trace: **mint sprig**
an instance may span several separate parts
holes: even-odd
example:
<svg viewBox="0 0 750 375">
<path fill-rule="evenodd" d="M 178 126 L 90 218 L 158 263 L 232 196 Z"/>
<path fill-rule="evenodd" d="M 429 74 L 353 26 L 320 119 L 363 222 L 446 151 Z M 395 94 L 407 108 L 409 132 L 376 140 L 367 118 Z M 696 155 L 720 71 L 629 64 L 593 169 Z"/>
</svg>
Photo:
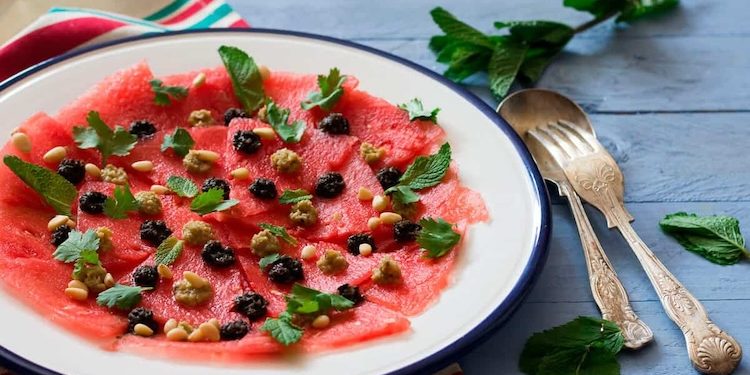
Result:
<svg viewBox="0 0 750 375">
<path fill-rule="evenodd" d="M 188 131 L 182 128 L 176 128 L 172 134 L 166 134 L 160 148 L 161 152 L 165 152 L 167 149 L 172 148 L 175 154 L 183 158 L 195 144 L 195 142 Z"/>
<path fill-rule="evenodd" d="M 280 108 L 273 100 L 269 99 L 266 102 L 266 120 L 283 141 L 287 143 L 296 143 L 300 142 L 306 128 L 304 121 L 300 120 L 289 123 L 290 110 L 286 108 Z"/>
<path fill-rule="evenodd" d="M 90 111 L 87 116 L 88 127 L 79 127 L 77 126 L 73 128 L 73 136 L 78 148 L 85 149 L 89 149 L 94 148 L 98 149 L 102 157 L 102 165 L 106 165 L 107 160 L 111 155 L 120 156 L 127 156 L 137 143 L 137 137 L 119 125 L 112 129 L 102 120 L 98 112 L 94 111 Z"/>
<path fill-rule="evenodd" d="M 155 95 L 154 98 L 154 103 L 160 106 L 166 106 L 171 104 L 171 100 L 181 100 L 187 97 L 188 93 L 188 89 L 186 87 L 178 86 L 165 86 L 161 80 L 157 79 L 153 79 L 149 81 L 151 88 Z"/>
<path fill-rule="evenodd" d="M 260 328 L 261 331 L 268 332 L 275 340 L 283 345 L 288 346 L 297 342 L 303 337 L 303 329 L 292 322 L 292 315 L 287 312 L 282 312 L 278 318 L 267 318 L 263 325 Z"/>
<path fill-rule="evenodd" d="M 331 68 L 328 75 L 318 75 L 317 79 L 318 83 L 319 91 L 309 93 L 307 99 L 300 104 L 303 109 L 309 110 L 317 106 L 326 111 L 330 111 L 344 93 L 343 84 L 346 80 L 347 76 L 341 75 L 339 69 L 334 67 L 335 68 Z"/>
<path fill-rule="evenodd" d="M 195 196 L 199 191 L 199 190 L 195 183 L 190 179 L 178 176 L 171 176 L 167 179 L 166 186 L 180 197 L 186 197 L 191 198 Z"/>
<path fill-rule="evenodd" d="M 409 121 L 420 120 L 426 120 L 437 124 L 437 116 L 441 108 L 437 108 L 430 110 L 425 110 L 423 104 L 420 99 L 414 98 L 408 102 L 398 105 L 399 108 L 407 112 L 409 116 Z"/>
<path fill-rule="evenodd" d="M 673 237 L 687 250 L 695 253 L 714 263 L 722 265 L 734 265 L 744 258 L 750 257 L 750 253 L 745 246 L 745 241 L 740 231 L 739 222 L 736 218 L 728 216 L 699 216 L 682 212 L 677 212 L 666 216 L 659 224 L 662 230 Z"/>
<path fill-rule="evenodd" d="M 265 95 L 263 87 L 263 81 L 258 68 L 253 58 L 239 48 L 225 45 L 219 48 L 218 52 L 232 82 L 233 89 L 236 97 L 247 111 L 251 113 L 255 112 L 264 102 Z"/>
<path fill-rule="evenodd" d="M 445 255 L 459 243 L 461 235 L 453 230 L 453 225 L 440 218 L 435 219 L 431 218 L 424 218 L 420 220 L 421 230 L 417 237 L 416 241 L 422 248 L 426 250 L 426 256 L 430 258 L 438 258 Z"/>
<path fill-rule="evenodd" d="M 5 155 L 3 159 L 4 164 L 28 186 L 40 195 L 44 200 L 48 204 L 60 215 L 71 216 L 71 207 L 76 198 L 78 193 L 76 187 L 63 177 L 51 170 L 34 164 L 28 163 L 15 156 L 9 155 Z"/>
<path fill-rule="evenodd" d="M 279 198 L 279 203 L 284 204 L 291 204 L 306 200 L 311 200 L 313 197 L 309 192 L 303 189 L 298 189 L 292 190 L 286 189 Z"/>
<path fill-rule="evenodd" d="M 155 254 L 154 259 L 155 264 L 158 265 L 163 264 L 168 265 L 173 263 L 179 256 L 181 254 L 184 247 L 184 241 L 176 238 L 177 237 L 170 236 L 163 241 L 158 247 Z"/>
<path fill-rule="evenodd" d="M 268 230 L 273 235 L 282 239 L 286 242 L 292 245 L 296 245 L 297 241 L 294 237 L 288 234 L 285 227 L 279 226 L 274 225 L 266 223 L 261 223 L 259 226 L 263 229 Z"/>
<path fill-rule="evenodd" d="M 239 200 L 231 199 L 226 200 L 223 198 L 224 194 L 224 190 L 217 188 L 213 188 L 199 194 L 192 200 L 190 207 L 192 211 L 197 213 L 202 216 L 214 212 L 224 211 L 238 204 Z"/>
<path fill-rule="evenodd" d="M 116 186 L 113 193 L 113 196 L 106 199 L 104 205 L 104 214 L 115 219 L 126 219 L 128 212 L 138 211 L 138 204 L 128 185 Z"/>
<path fill-rule="evenodd" d="M 128 286 L 120 284 L 117 284 L 112 287 L 100 293 L 99 294 L 96 299 L 97 304 L 110 308 L 115 307 L 122 310 L 128 310 L 132 308 L 140 302 L 142 297 L 141 295 L 143 291 L 151 290 L 153 288 L 133 286 Z"/>
<path fill-rule="evenodd" d="M 404 173 L 400 178 L 398 184 L 386 190 L 385 193 L 390 195 L 395 202 L 402 204 L 407 204 L 417 202 L 420 198 L 414 191 L 437 185 L 442 181 L 450 165 L 452 156 L 450 144 L 444 143 L 436 154 L 428 156 L 418 156 L 413 163 L 409 165 Z"/>
<path fill-rule="evenodd" d="M 264 257 L 259 260 L 259 266 L 261 270 L 265 270 L 269 265 L 281 258 L 281 255 L 278 253 L 274 253 Z"/>
</svg>

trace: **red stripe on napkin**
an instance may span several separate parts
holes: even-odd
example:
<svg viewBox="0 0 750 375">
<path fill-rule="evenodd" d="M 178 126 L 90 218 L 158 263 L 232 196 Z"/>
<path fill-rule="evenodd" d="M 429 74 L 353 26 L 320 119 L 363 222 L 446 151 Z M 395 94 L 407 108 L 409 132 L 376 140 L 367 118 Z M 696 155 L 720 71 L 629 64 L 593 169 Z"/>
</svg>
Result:
<svg viewBox="0 0 750 375">
<path fill-rule="evenodd" d="M 166 25 L 174 24 L 182 21 L 188 18 L 201 10 L 211 3 L 212 3 L 212 0 L 205 1 L 198 1 L 179 13 L 174 16 L 173 17 L 163 21 L 159 22 Z"/>
</svg>

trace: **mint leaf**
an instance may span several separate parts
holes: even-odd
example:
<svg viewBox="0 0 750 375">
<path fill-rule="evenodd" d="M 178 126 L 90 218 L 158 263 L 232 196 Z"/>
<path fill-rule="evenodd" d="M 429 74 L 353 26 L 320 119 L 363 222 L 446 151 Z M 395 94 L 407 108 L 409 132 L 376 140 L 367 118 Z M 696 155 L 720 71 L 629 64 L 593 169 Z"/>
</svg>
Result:
<svg viewBox="0 0 750 375">
<path fill-rule="evenodd" d="M 354 307 L 353 302 L 337 294 L 329 294 L 295 283 L 292 288 L 291 293 L 286 296 L 287 306 L 286 311 L 291 314 L 317 314 L 315 315 L 325 314 L 332 310 L 342 311 Z"/>
<path fill-rule="evenodd" d="M 283 227 L 265 223 L 261 223 L 259 226 L 263 229 L 268 230 L 273 235 L 282 239 L 286 242 L 292 245 L 297 245 L 297 240 L 293 237 L 287 233 L 286 229 Z"/>
<path fill-rule="evenodd" d="M 632 22 L 644 18 L 661 14 L 667 11 L 671 10 L 679 5 L 679 0 L 632 0 L 634 1 L 629 1 L 616 20 L 618 22 Z"/>
<path fill-rule="evenodd" d="M 104 204 L 104 214 L 115 219 L 126 219 L 128 212 L 138 211 L 138 204 L 128 185 L 123 186 L 116 186 L 113 193 L 113 197 L 108 197 Z"/>
<path fill-rule="evenodd" d="M 739 222 L 736 218 L 725 216 L 699 216 L 682 212 L 666 215 L 659 223 L 662 230 L 673 237 L 687 250 L 695 253 L 716 264 L 725 265 L 735 264 L 745 257 L 750 256 L 749 252 L 745 247 L 745 241 L 740 231 Z"/>
<path fill-rule="evenodd" d="M 152 90 L 155 94 L 154 103 L 160 106 L 170 105 L 171 103 L 170 97 L 175 100 L 179 100 L 183 99 L 188 96 L 188 91 L 186 87 L 178 86 L 164 86 L 162 81 L 158 79 L 153 79 L 149 82 Z"/>
<path fill-rule="evenodd" d="M 415 190 L 423 189 L 429 187 L 439 184 L 445 176 L 450 165 L 451 157 L 451 148 L 448 143 L 444 143 L 436 154 L 431 155 L 427 157 L 421 156 L 417 157 L 413 163 L 409 166 L 399 180 L 399 185 L 405 185 Z"/>
<path fill-rule="evenodd" d="M 259 260 L 259 266 L 261 270 L 265 270 L 265 268 L 269 266 L 272 263 L 276 261 L 281 258 L 281 254 L 275 253 L 264 257 Z"/>
<path fill-rule="evenodd" d="M 298 143 L 302 138 L 306 126 L 304 122 L 300 120 L 298 120 L 292 123 L 288 123 L 288 118 L 291 110 L 279 107 L 269 98 L 266 103 L 266 120 L 283 141 L 287 143 Z"/>
<path fill-rule="evenodd" d="M 226 210 L 238 204 L 240 201 L 233 199 L 225 200 L 223 199 L 224 191 L 218 188 L 212 188 L 207 191 L 199 194 L 192 200 L 190 207 L 192 211 L 202 215 Z"/>
<path fill-rule="evenodd" d="M 84 149 L 97 148 L 102 156 L 102 165 L 105 165 L 107 160 L 111 155 L 120 156 L 127 156 L 137 143 L 137 137 L 120 126 L 116 126 L 114 130 L 105 124 L 96 111 L 90 111 L 87 116 L 88 127 L 73 127 L 73 136 L 76 143 L 79 148 Z"/>
<path fill-rule="evenodd" d="M 167 265 L 171 264 L 178 258 L 182 251 L 184 246 L 184 240 L 178 240 L 176 237 L 170 236 L 163 241 L 158 247 L 154 257 L 154 261 L 156 265 L 163 264 Z"/>
<path fill-rule="evenodd" d="M 619 367 L 614 356 L 622 349 L 624 339 L 618 326 L 609 321 L 588 317 L 579 317 L 573 321 L 546 331 L 536 333 L 527 340 L 519 361 L 519 367 L 524 373 L 532 375 L 541 374 L 591 374 L 612 375 L 619 374 Z"/>
<path fill-rule="evenodd" d="M 490 89 L 496 97 L 503 97 L 507 94 L 520 70 L 525 58 L 528 47 L 511 43 L 507 43 L 496 48 L 493 53 L 488 67 L 488 71 L 490 82 Z"/>
<path fill-rule="evenodd" d="M 146 290 L 150 290 L 153 288 L 147 288 L 135 286 L 129 286 L 118 284 L 98 294 L 96 301 L 99 305 L 108 307 L 109 308 L 115 307 L 124 310 L 128 310 L 132 308 L 141 301 L 141 293 Z"/>
<path fill-rule="evenodd" d="M 320 91 L 309 93 L 307 99 L 301 103 L 301 107 L 306 110 L 309 110 L 317 106 L 326 111 L 330 111 L 343 94 L 344 90 L 342 86 L 347 77 L 345 75 L 341 75 L 339 69 L 334 67 L 335 68 L 331 68 L 328 75 L 318 75 L 318 84 Z"/>
<path fill-rule="evenodd" d="M 260 331 L 269 332 L 276 341 L 286 346 L 288 346 L 297 342 L 302 338 L 303 333 L 303 329 L 292 323 L 292 316 L 286 312 L 282 312 L 278 318 L 267 318 L 263 325 L 260 327 Z"/>
<path fill-rule="evenodd" d="M 232 82 L 233 89 L 236 97 L 247 111 L 251 113 L 255 112 L 263 103 L 265 96 L 262 79 L 259 70 L 252 57 L 238 48 L 229 46 L 222 46 L 217 50 Z"/>
<path fill-rule="evenodd" d="M 419 221 L 422 229 L 417 237 L 416 241 L 422 248 L 426 250 L 426 256 L 430 258 L 438 258 L 443 256 L 449 252 L 460 240 L 460 235 L 453 230 L 453 225 L 445 221 L 441 218 L 434 219 L 430 218 L 424 218 Z"/>
<path fill-rule="evenodd" d="M 170 176 L 167 180 L 166 184 L 168 188 L 177 194 L 178 196 L 192 198 L 200 191 L 193 181 L 187 178 L 182 177 L 178 176 Z"/>
<path fill-rule="evenodd" d="M 435 7 L 430 13 L 434 21 L 444 33 L 457 41 L 477 46 L 493 49 L 495 46 L 494 42 L 487 36 L 478 30 L 461 21 L 444 9 L 440 7 Z"/>
<path fill-rule="evenodd" d="M 26 162 L 15 156 L 10 155 L 6 155 L 3 159 L 4 164 L 28 186 L 39 194 L 44 200 L 48 204 L 55 210 L 57 214 L 71 216 L 71 207 L 76 198 L 78 193 L 76 187 L 60 175 L 49 169 Z"/>
<path fill-rule="evenodd" d="M 436 108 L 432 110 L 428 111 L 424 109 L 422 102 L 417 97 L 408 102 L 398 105 L 399 108 L 407 112 L 409 116 L 410 121 L 419 120 L 427 120 L 437 124 L 437 115 L 441 108 Z"/>
<path fill-rule="evenodd" d="M 313 197 L 309 192 L 303 189 L 297 189 L 293 190 L 285 190 L 279 198 L 279 202 L 282 204 L 291 204 L 299 202 L 305 200 L 311 200 Z"/>
<path fill-rule="evenodd" d="M 98 251 L 100 242 L 95 230 L 89 229 L 84 234 L 74 229 L 70 232 L 67 239 L 61 244 L 60 244 L 52 255 L 54 259 L 67 263 L 76 262 L 82 255 L 82 253 Z"/>
<path fill-rule="evenodd" d="M 176 128 L 172 134 L 165 135 L 160 150 L 164 152 L 171 147 L 178 156 L 183 157 L 188 154 L 189 150 L 195 145 L 195 142 L 188 131 L 182 128 Z"/>
<path fill-rule="evenodd" d="M 418 194 L 412 190 L 412 188 L 406 185 L 397 185 L 388 191 L 392 199 L 399 204 L 405 205 L 417 202 L 421 199 Z"/>
</svg>

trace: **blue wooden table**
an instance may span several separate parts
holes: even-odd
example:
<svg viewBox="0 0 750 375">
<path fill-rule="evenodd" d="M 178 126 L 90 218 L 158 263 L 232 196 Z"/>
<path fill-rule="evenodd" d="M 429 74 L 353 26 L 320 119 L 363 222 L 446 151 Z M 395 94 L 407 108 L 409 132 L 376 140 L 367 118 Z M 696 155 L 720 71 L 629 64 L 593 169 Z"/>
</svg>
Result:
<svg viewBox="0 0 750 375">
<path fill-rule="evenodd" d="M 665 214 L 677 211 L 733 215 L 746 225 L 750 225 L 750 158 L 745 155 L 750 137 L 750 4 L 748 0 L 683 0 L 680 8 L 669 15 L 628 26 L 606 23 L 576 37 L 546 73 L 536 86 L 559 90 L 585 106 L 603 142 L 616 158 L 626 178 L 626 205 L 636 219 L 634 226 L 663 262 L 704 304 L 712 318 L 750 352 L 750 262 L 724 267 L 712 264 L 684 250 L 659 230 L 658 222 Z M 562 0 L 479 0 L 433 1 L 429 0 L 321 1 L 278 0 L 263 2 L 229 1 L 253 26 L 303 31 L 343 38 L 391 52 L 438 71 L 444 70 L 427 48 L 429 37 L 439 32 L 427 12 L 439 4 L 483 31 L 490 32 L 494 20 L 523 20 L 540 18 L 579 24 L 589 19 L 589 15 L 561 7 Z M 532 292 L 511 320 L 487 341 L 459 360 L 467 374 L 518 374 L 517 361 L 525 340 L 533 333 L 568 321 L 579 315 L 599 315 L 590 292 L 578 236 L 567 206 L 558 201 L 552 208 L 554 224 L 549 259 Z M 687 358 L 683 335 L 666 316 L 646 277 L 624 240 L 615 232 L 608 230 L 602 217 L 596 210 L 588 209 L 592 222 L 639 315 L 654 330 L 655 342 L 640 351 L 620 354 L 622 374 L 695 374 Z M 493 107 L 498 103 L 490 96 L 482 76 L 468 81 L 470 88 Z M 750 364 L 745 361 L 736 374 L 750 374 Z"/>
</svg>

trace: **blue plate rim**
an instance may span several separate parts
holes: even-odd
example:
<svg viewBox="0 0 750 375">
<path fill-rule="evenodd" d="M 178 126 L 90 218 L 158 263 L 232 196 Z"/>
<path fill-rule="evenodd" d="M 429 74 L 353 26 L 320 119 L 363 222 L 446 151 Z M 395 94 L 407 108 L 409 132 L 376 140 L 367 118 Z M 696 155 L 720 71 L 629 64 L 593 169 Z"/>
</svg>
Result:
<svg viewBox="0 0 750 375">
<path fill-rule="evenodd" d="M 113 46 L 132 42 L 184 34 L 227 33 L 262 33 L 311 39 L 336 44 L 370 53 L 404 65 L 430 77 L 457 93 L 488 117 L 510 140 L 521 158 L 535 191 L 537 202 L 541 211 L 539 227 L 535 228 L 536 232 L 532 253 L 519 279 L 503 302 L 499 305 L 483 320 L 462 337 L 430 355 L 391 373 L 397 375 L 436 371 L 454 361 L 477 345 L 490 337 L 514 312 L 531 289 L 546 261 L 552 224 L 549 199 L 544 181 L 533 159 L 520 138 L 512 129 L 509 124 L 487 104 L 474 94 L 443 76 L 425 67 L 396 55 L 354 42 L 327 36 L 297 31 L 257 28 L 246 29 L 212 28 L 213 29 L 184 30 L 138 35 L 90 46 L 54 57 L 32 66 L 12 76 L 0 83 L 0 93 L 22 80 L 49 67 L 77 56 Z M 0 363 L 10 370 L 41 375 L 59 375 L 59 373 L 36 364 L 0 346 Z"/>
</svg>

